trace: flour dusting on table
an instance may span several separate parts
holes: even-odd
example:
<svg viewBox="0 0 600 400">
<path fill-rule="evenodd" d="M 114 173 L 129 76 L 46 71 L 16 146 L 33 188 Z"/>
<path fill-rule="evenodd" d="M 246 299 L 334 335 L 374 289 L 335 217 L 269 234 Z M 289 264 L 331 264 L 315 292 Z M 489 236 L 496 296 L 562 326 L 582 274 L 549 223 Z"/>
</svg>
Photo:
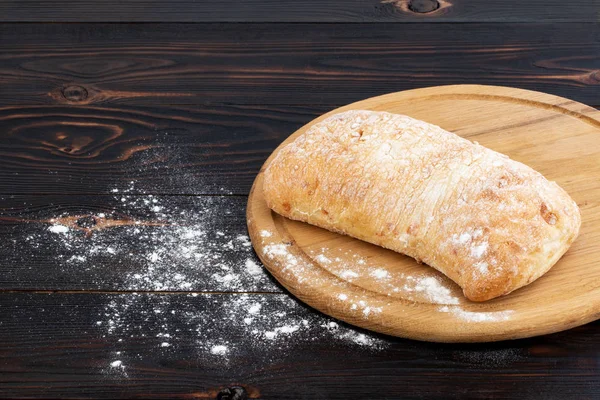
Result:
<svg viewBox="0 0 600 400">
<path fill-rule="evenodd" d="M 359 351 L 379 351 L 388 347 L 390 342 L 374 334 L 340 323 L 305 306 L 286 294 L 261 295 L 257 294 L 220 295 L 216 294 L 189 294 L 169 295 L 133 293 L 112 296 L 112 300 L 101 308 L 94 325 L 103 339 L 112 343 L 117 351 L 112 352 L 105 371 L 109 374 L 121 374 L 143 358 L 143 354 L 136 354 L 126 351 L 132 347 L 123 343 L 145 341 L 154 344 L 154 352 L 166 352 L 185 349 L 190 351 L 194 359 L 204 360 L 207 364 L 225 368 L 232 367 L 231 361 L 250 356 L 272 362 L 285 359 L 288 349 L 315 345 L 340 346 Z"/>
<path fill-rule="evenodd" d="M 126 290 L 134 292 L 106 296 L 109 300 L 95 317 L 90 327 L 115 348 L 105 361 L 105 373 L 112 376 L 130 377 L 145 354 L 132 353 L 132 343 L 147 343 L 140 348 L 160 353 L 183 351 L 208 364 L 229 368 L 231 361 L 246 357 L 277 359 L 286 355 L 285 350 L 295 346 L 307 346 L 316 343 L 377 351 L 386 347 L 388 342 L 379 337 L 337 322 L 299 303 L 287 294 L 282 294 L 253 252 L 242 214 L 230 215 L 240 206 L 232 203 L 240 199 L 224 197 L 182 198 L 139 193 L 132 183 L 129 188 L 111 190 L 115 211 L 101 210 L 83 215 L 70 211 L 54 216 L 43 229 L 28 233 L 23 242 L 32 251 L 47 250 L 50 245 L 64 279 L 75 281 L 80 276 L 87 289 L 93 276 L 103 278 L 91 284 L 101 290 Z M 286 245 L 274 245 L 269 249 L 273 255 L 287 254 Z M 192 293 L 201 290 L 221 291 L 225 294 Z M 167 295 L 143 293 L 139 291 L 176 292 Z M 270 291 L 274 294 L 250 294 L 249 291 Z M 263 230 L 260 237 L 269 238 L 273 233 Z M 291 266 L 296 260 L 292 257 L 288 260 Z"/>
<path fill-rule="evenodd" d="M 75 223 L 76 212 L 65 212 L 50 220 L 46 230 L 28 234 L 24 239 L 25 245 L 34 249 L 51 247 L 65 280 L 75 280 L 78 274 L 88 286 L 121 290 L 184 291 L 203 290 L 238 291 L 278 290 L 255 255 L 243 221 L 243 214 L 232 216 L 232 210 L 239 210 L 239 200 L 226 197 L 190 197 L 186 198 L 137 194 L 139 191 L 132 182 L 127 189 L 115 189 L 111 190 L 116 210 L 91 213 L 81 218 L 86 222 L 91 221 L 89 234 Z M 106 272 L 106 268 L 113 270 L 112 274 Z M 100 229 L 95 229 L 102 224 L 107 225 Z"/>
</svg>

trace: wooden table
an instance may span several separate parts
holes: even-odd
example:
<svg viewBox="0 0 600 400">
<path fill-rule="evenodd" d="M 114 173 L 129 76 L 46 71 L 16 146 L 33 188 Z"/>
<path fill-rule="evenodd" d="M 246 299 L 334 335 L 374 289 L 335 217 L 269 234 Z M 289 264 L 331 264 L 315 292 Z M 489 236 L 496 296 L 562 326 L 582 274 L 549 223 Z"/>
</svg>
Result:
<svg viewBox="0 0 600 400">
<path fill-rule="evenodd" d="M 375 335 L 332 320 L 295 301 L 262 270 L 248 242 L 245 220 L 246 198 L 256 172 L 271 151 L 291 132 L 329 109 L 371 96 L 418 87 L 458 83 L 498 84 L 548 92 L 589 104 L 600 105 L 598 1 L 416 0 L 328 0 L 162 1 L 154 0 L 46 1 L 0 1 L 0 382 L 0 398 L 91 398 L 348 399 L 467 398 L 600 399 L 600 322 L 596 322 L 565 332 L 526 340 L 474 345 L 431 344 Z"/>
</svg>

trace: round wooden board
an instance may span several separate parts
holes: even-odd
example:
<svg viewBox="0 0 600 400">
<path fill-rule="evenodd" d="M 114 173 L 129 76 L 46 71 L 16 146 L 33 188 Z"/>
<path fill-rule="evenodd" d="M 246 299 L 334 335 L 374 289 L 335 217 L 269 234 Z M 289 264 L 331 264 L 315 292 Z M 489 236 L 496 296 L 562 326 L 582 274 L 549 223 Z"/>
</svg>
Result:
<svg viewBox="0 0 600 400">
<path fill-rule="evenodd" d="M 403 114 L 429 122 L 525 163 L 561 185 L 580 206 L 583 221 L 580 236 L 561 260 L 545 275 L 530 285 L 504 297 L 481 303 L 467 301 L 458 286 L 438 272 L 407 257 L 364 242 L 279 216 L 267 207 L 262 195 L 263 173 L 258 174 L 249 197 L 247 215 L 250 237 L 258 255 L 274 277 L 294 295 L 311 306 L 333 317 L 364 328 L 387 334 L 420 340 L 446 342 L 482 342 L 529 337 L 568 329 L 600 318 L 600 112 L 586 105 L 548 94 L 505 87 L 470 85 L 455 85 L 406 91 L 372 98 L 342 107 L 320 117 L 301 128 L 280 145 L 266 162 L 265 167 L 281 147 L 292 141 L 311 125 L 333 113 L 353 109 L 367 109 Z"/>
</svg>

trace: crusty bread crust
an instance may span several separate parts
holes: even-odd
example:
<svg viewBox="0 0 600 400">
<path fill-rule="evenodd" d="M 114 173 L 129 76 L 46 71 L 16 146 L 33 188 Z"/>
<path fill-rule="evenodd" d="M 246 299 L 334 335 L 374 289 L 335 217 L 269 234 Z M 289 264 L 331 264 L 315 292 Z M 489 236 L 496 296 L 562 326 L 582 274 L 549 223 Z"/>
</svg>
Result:
<svg viewBox="0 0 600 400">
<path fill-rule="evenodd" d="M 581 220 L 578 206 L 563 189 L 526 165 L 428 123 L 405 116 L 388 113 L 358 110 L 336 114 L 312 126 L 292 143 L 281 149 L 264 171 L 264 193 L 268 206 L 281 215 L 354 237 L 408 255 L 437 269 L 461 286 L 466 297 L 474 301 L 483 301 L 504 295 L 532 282 L 550 269 L 567 250 L 578 235 Z"/>
</svg>

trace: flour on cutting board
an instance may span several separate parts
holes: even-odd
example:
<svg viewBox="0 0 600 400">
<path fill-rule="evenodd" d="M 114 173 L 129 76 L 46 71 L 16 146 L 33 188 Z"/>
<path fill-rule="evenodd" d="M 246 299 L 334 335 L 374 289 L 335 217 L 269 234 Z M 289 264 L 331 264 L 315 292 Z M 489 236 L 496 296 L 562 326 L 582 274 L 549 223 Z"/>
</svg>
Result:
<svg viewBox="0 0 600 400">
<path fill-rule="evenodd" d="M 455 286 L 436 272 L 430 271 L 430 275 L 417 273 L 411 274 L 383 266 L 377 262 L 353 252 L 339 248 L 330 249 L 324 246 L 317 250 L 309 250 L 308 254 L 323 268 L 346 281 L 355 283 L 360 282 L 364 287 L 392 297 L 402 298 L 407 300 L 444 305 L 458 304 L 461 302 Z"/>
<path fill-rule="evenodd" d="M 290 275 L 298 282 L 307 282 L 311 285 L 319 285 L 319 279 L 327 279 L 327 286 L 343 285 L 343 280 L 356 286 L 392 297 L 396 297 L 411 301 L 435 304 L 439 305 L 438 312 L 449 313 L 461 321 L 469 323 L 481 323 L 510 320 L 514 311 L 508 310 L 495 312 L 469 311 L 462 306 L 469 303 L 460 294 L 460 289 L 453 283 L 433 270 L 412 274 L 384 267 L 355 252 L 338 248 L 333 249 L 322 247 L 318 250 L 313 249 L 303 250 L 317 263 L 307 263 L 290 251 L 291 246 L 284 243 L 268 243 L 268 239 L 263 239 L 263 254 L 267 258 L 274 262 L 280 262 L 284 265 L 279 272 Z M 370 304 L 371 299 L 367 296 L 343 293 L 339 293 L 336 298 L 342 303 L 346 303 L 350 312 L 360 313 L 364 319 L 370 319 L 383 312 L 385 306 L 389 306 L 391 303 Z M 316 270 L 326 270 L 340 278 L 342 282 L 332 281 L 329 276 L 323 278 Z M 272 235 L 260 235 L 264 238 L 270 238 Z"/>
<path fill-rule="evenodd" d="M 509 320 L 514 311 L 510 310 L 490 312 L 474 312 L 465 310 L 460 307 L 454 306 L 442 306 L 438 310 L 445 313 L 451 313 L 460 319 L 467 322 L 504 321 Z"/>
<path fill-rule="evenodd" d="M 508 320 L 513 316 L 514 310 L 506 310 L 493 312 L 477 311 L 469 311 L 462 307 L 469 302 L 460 295 L 460 289 L 446 278 L 432 269 L 427 272 L 416 273 L 412 274 L 395 269 L 381 266 L 378 262 L 341 248 L 333 249 L 322 247 L 318 250 L 309 250 L 308 254 L 323 268 L 344 280 L 363 287 L 389 296 L 402 298 L 411 301 L 430 303 L 439 305 L 438 312 L 449 313 L 461 321 L 469 323 L 482 323 Z M 361 302 L 356 302 L 352 297 L 345 293 L 341 293 L 336 297 L 343 302 L 350 302 L 352 310 L 359 309 Z M 363 300 L 364 317 L 368 317 L 373 311 L 381 312 L 380 308 L 368 306 Z M 344 257 L 339 257 L 340 253 Z"/>
</svg>

